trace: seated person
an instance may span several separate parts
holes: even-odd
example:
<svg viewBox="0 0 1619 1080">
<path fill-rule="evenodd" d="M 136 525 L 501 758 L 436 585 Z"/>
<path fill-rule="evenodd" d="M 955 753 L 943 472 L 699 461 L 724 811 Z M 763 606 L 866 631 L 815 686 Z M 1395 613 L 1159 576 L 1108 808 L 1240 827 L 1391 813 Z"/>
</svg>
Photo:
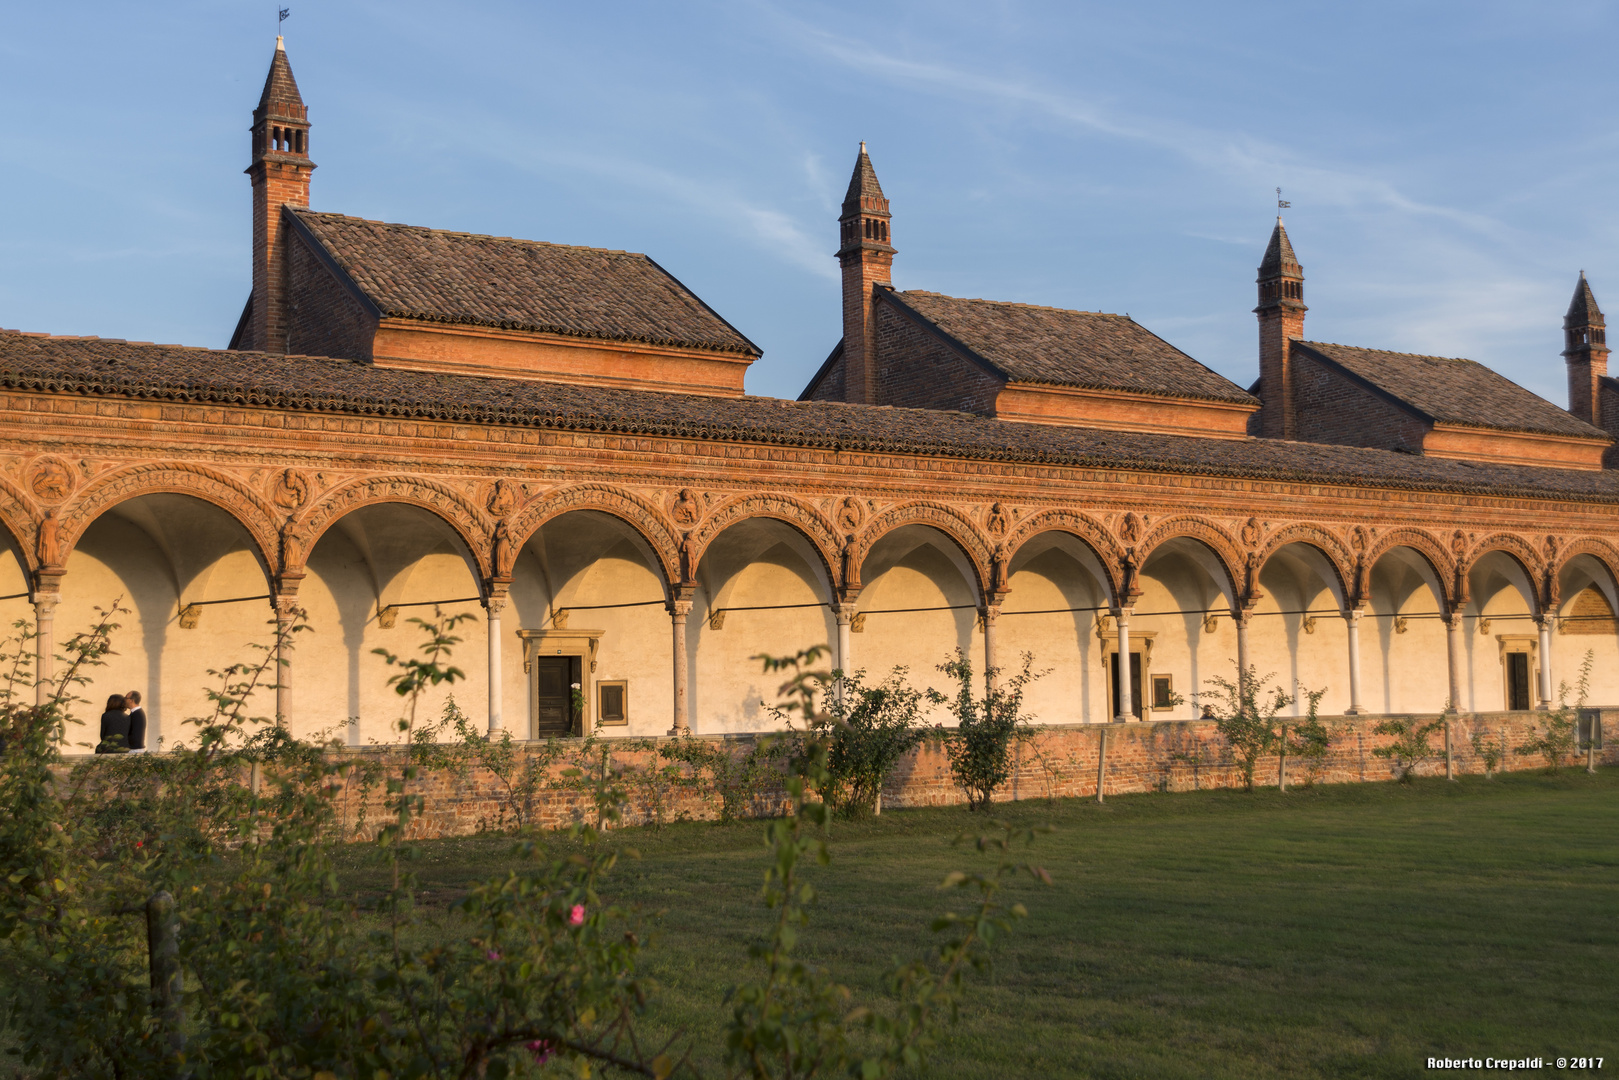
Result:
<svg viewBox="0 0 1619 1080">
<path fill-rule="evenodd" d="M 124 696 L 115 694 L 108 698 L 106 709 L 102 715 L 100 725 L 100 739 L 95 749 L 96 754 L 127 753 L 130 730 L 130 722 Z"/>
<path fill-rule="evenodd" d="M 146 747 L 145 738 L 147 723 L 147 716 L 142 704 L 142 696 L 139 691 L 129 691 L 124 697 L 129 713 L 129 730 L 127 742 L 130 751 L 144 751 Z"/>
</svg>

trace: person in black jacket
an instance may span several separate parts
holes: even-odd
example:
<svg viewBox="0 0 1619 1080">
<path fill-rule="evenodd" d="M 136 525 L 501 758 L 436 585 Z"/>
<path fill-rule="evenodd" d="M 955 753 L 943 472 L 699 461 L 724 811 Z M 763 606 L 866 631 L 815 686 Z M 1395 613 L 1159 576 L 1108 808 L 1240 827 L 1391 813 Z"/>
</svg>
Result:
<svg viewBox="0 0 1619 1080">
<path fill-rule="evenodd" d="M 142 704 L 142 697 L 139 691 L 133 690 L 124 695 L 126 705 L 129 710 L 129 719 L 128 748 L 132 751 L 146 750 L 145 738 L 147 723 L 147 716 Z"/>
<path fill-rule="evenodd" d="M 130 719 L 123 695 L 110 695 L 100 723 L 100 740 L 95 749 L 96 754 L 127 753 L 130 730 Z"/>
</svg>

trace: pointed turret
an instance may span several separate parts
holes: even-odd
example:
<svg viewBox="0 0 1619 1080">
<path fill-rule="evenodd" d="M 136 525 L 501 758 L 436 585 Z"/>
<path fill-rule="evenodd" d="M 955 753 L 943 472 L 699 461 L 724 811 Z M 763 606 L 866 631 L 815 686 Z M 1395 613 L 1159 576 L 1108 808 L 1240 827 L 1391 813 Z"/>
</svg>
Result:
<svg viewBox="0 0 1619 1080">
<path fill-rule="evenodd" d="M 252 162 L 247 170 L 253 188 L 253 280 L 251 296 L 233 347 L 284 353 L 288 334 L 280 237 L 283 206 L 308 207 L 310 178 L 315 166 L 309 157 L 309 117 L 295 80 L 282 39 L 279 35 L 258 107 L 254 111 L 251 132 Z"/>
<path fill-rule="evenodd" d="M 877 365 L 873 289 L 891 284 L 891 263 L 896 250 L 891 246 L 889 202 L 884 195 L 864 143 L 862 141 L 840 216 L 840 249 L 837 253 L 842 267 L 844 332 L 842 345 L 843 353 L 845 401 L 877 405 L 879 396 L 876 381 Z"/>
<path fill-rule="evenodd" d="M 1564 321 L 1565 348 L 1562 354 L 1568 365 L 1569 391 L 1569 412 L 1587 422 L 1602 427 L 1600 403 L 1601 382 L 1607 371 L 1609 350 L 1605 343 L 1605 319 L 1582 270 Z"/>
<path fill-rule="evenodd" d="M 1258 271 L 1258 306 L 1254 309 L 1259 321 L 1260 351 L 1260 395 L 1263 405 L 1260 417 L 1260 433 L 1266 437 L 1295 439 L 1293 388 L 1290 341 L 1302 338 L 1306 307 L 1303 302 L 1304 275 L 1279 214 Z"/>
</svg>

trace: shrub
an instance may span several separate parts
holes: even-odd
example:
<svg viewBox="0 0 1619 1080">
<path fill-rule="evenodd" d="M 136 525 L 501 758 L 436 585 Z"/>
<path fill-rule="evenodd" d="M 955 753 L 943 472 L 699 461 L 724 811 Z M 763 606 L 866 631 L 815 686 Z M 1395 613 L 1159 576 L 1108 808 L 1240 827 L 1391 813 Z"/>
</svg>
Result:
<svg viewBox="0 0 1619 1080">
<path fill-rule="evenodd" d="M 1484 728 L 1481 726 L 1470 735 L 1470 743 L 1474 752 L 1480 759 L 1484 767 L 1486 778 L 1491 778 L 1501 768 L 1506 748 L 1504 739 L 1497 737 L 1492 739 Z"/>
<path fill-rule="evenodd" d="M 1378 723 L 1373 729 L 1374 733 L 1392 737 L 1391 744 L 1373 749 L 1373 755 L 1390 761 L 1399 771 L 1399 782 L 1409 783 L 1414 776 L 1416 768 L 1425 761 L 1437 755 L 1428 740 L 1443 728 L 1446 721 L 1442 717 L 1425 723 L 1415 717 L 1389 717 Z"/>
<path fill-rule="evenodd" d="M 1274 673 L 1259 677 L 1254 666 L 1245 671 L 1239 670 L 1236 684 L 1217 676 L 1207 681 L 1219 692 L 1205 696 L 1204 701 L 1214 721 L 1217 730 L 1230 746 L 1246 791 L 1254 791 L 1254 774 L 1258 758 L 1282 746 L 1277 719 L 1282 710 L 1295 701 L 1278 686 L 1269 686 Z M 1310 714 L 1313 719 L 1321 691 L 1310 693 Z"/>
<path fill-rule="evenodd" d="M 1030 736 L 1029 719 L 1022 711 L 1026 686 L 1045 673 L 1032 673 L 1033 655 L 1024 653 L 1020 673 L 999 682 L 980 697 L 974 691 L 972 663 L 959 648 L 951 659 L 938 669 L 955 680 L 958 686 L 952 698 L 930 688 L 928 700 L 946 706 L 957 721 L 955 728 L 941 730 L 954 781 L 967 793 L 970 811 L 987 810 L 994 794 L 1010 777 L 1013 744 Z"/>
<path fill-rule="evenodd" d="M 1584 706 L 1588 696 L 1591 670 L 1594 662 L 1594 653 L 1588 650 L 1582 663 L 1577 686 L 1578 697 L 1575 705 L 1569 706 L 1568 699 L 1570 688 L 1566 682 L 1561 683 L 1559 689 L 1559 707 L 1545 714 L 1544 729 L 1539 734 L 1513 749 L 1519 754 L 1540 754 L 1545 758 L 1548 772 L 1557 772 L 1565 759 L 1574 753 L 1577 736 L 1576 723 L 1579 708 Z"/>
<path fill-rule="evenodd" d="M 863 670 L 847 675 L 839 671 L 833 674 L 838 690 L 812 724 L 811 731 L 827 742 L 827 780 L 823 795 L 835 813 L 849 817 L 874 812 L 885 781 L 905 755 L 917 748 L 931 733 L 919 718 L 923 693 L 905 684 L 905 668 L 896 666 L 880 684 L 866 685 Z"/>
</svg>

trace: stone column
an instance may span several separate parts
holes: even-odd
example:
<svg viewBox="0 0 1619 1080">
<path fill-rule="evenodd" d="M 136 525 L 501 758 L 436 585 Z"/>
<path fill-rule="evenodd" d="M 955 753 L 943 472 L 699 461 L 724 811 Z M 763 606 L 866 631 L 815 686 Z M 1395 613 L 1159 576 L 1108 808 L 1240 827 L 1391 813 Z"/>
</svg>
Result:
<svg viewBox="0 0 1619 1080">
<path fill-rule="evenodd" d="M 1552 637 L 1552 621 L 1548 616 L 1538 619 L 1540 672 L 1540 700 L 1538 708 L 1543 711 L 1551 709 L 1553 705 L 1553 690 L 1551 653 Z"/>
<path fill-rule="evenodd" d="M 35 594 L 34 606 L 36 619 L 36 705 L 43 706 L 52 696 L 52 679 L 54 675 L 54 611 L 60 599 L 59 582 L 41 583 Z"/>
<path fill-rule="evenodd" d="M 835 667 L 847 675 L 853 672 L 851 628 L 856 606 L 852 603 L 841 603 L 834 606 L 834 610 L 837 626 L 837 639 Z M 834 698 L 839 702 L 843 701 L 844 689 L 843 679 L 839 679 L 833 687 Z"/>
<path fill-rule="evenodd" d="M 1238 686 L 1242 686 L 1247 678 L 1250 661 L 1248 637 L 1250 618 L 1249 614 L 1245 611 L 1233 619 L 1236 628 L 1237 640 L 1237 648 Z"/>
<path fill-rule="evenodd" d="M 1450 711 L 1458 714 L 1462 709 L 1462 695 L 1463 615 L 1459 612 L 1454 612 L 1446 619 L 1447 629 L 1447 647 Z"/>
<path fill-rule="evenodd" d="M 675 599 L 668 602 L 672 626 L 673 686 L 673 724 L 668 735 L 679 737 L 691 735 L 687 678 L 687 655 L 686 632 L 688 618 L 692 609 L 692 601 L 688 599 Z"/>
<path fill-rule="evenodd" d="M 1365 711 L 1362 706 L 1361 683 L 1361 669 L 1359 639 L 1359 624 L 1363 611 L 1359 608 L 1349 608 L 1344 613 L 1347 631 L 1350 696 L 1350 705 L 1345 715 L 1362 715 Z"/>
<path fill-rule="evenodd" d="M 291 655 L 294 644 L 291 633 L 291 628 L 298 614 L 296 596 L 303 572 L 289 572 L 276 579 L 274 593 L 271 599 L 277 631 L 277 660 L 274 680 L 275 694 L 275 718 L 278 725 L 283 726 L 292 713 L 291 688 Z"/>
<path fill-rule="evenodd" d="M 986 605 L 982 612 L 984 631 L 984 646 L 985 682 L 986 690 L 993 691 L 998 684 L 997 628 L 999 609 L 998 604 Z"/>
<path fill-rule="evenodd" d="M 1133 698 L 1131 684 L 1129 627 L 1130 608 L 1120 608 L 1115 616 L 1117 625 L 1118 674 L 1117 683 L 1119 714 L 1115 717 L 1116 722 L 1128 722 L 1133 720 Z"/>
<path fill-rule="evenodd" d="M 491 585 L 484 602 L 487 613 L 487 661 L 488 665 L 487 676 L 488 693 L 487 712 L 488 738 L 493 739 L 503 728 L 503 683 L 502 624 L 501 615 L 507 600 L 506 587 Z"/>
</svg>

